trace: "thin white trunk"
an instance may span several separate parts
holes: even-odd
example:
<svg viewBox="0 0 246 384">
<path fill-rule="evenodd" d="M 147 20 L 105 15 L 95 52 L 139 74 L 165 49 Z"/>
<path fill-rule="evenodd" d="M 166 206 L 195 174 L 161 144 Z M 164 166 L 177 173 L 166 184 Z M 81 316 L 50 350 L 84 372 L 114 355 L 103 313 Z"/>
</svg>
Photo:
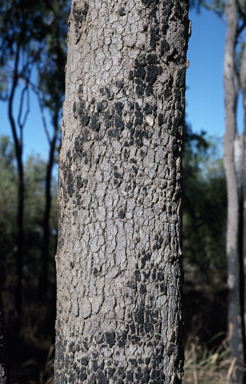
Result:
<svg viewBox="0 0 246 384">
<path fill-rule="evenodd" d="M 238 150 L 238 140 L 236 128 L 236 111 L 238 92 L 238 84 L 235 63 L 235 50 L 238 22 L 237 17 L 236 0 L 227 0 L 226 5 L 226 12 L 228 23 L 226 42 L 225 48 L 224 71 L 225 103 L 226 127 L 224 142 L 224 165 L 226 174 L 228 201 L 227 232 L 227 250 L 229 300 L 228 307 L 229 333 L 229 340 L 232 356 L 236 358 L 235 373 L 232 383 L 243 384 L 244 381 L 243 366 L 244 357 L 243 352 L 243 328 L 241 315 L 242 313 L 240 291 L 240 266 L 239 233 L 239 224 L 240 220 L 239 213 L 239 193 L 238 182 L 235 159 L 237 159 L 237 153 L 235 153 L 235 146 Z M 238 168 L 238 175 L 241 173 Z"/>
</svg>

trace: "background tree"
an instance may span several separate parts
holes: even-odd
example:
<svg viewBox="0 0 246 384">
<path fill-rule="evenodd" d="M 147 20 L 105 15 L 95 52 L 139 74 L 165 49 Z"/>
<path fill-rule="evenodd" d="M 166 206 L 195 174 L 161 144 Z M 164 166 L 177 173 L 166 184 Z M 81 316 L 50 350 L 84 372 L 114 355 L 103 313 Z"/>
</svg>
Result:
<svg viewBox="0 0 246 384">
<path fill-rule="evenodd" d="M 38 292 L 38 298 L 45 300 L 47 291 L 47 269 L 49 254 L 49 243 L 50 231 L 49 227 L 51 200 L 51 186 L 52 172 L 59 135 L 58 135 L 62 102 L 64 93 L 64 71 L 66 56 L 66 48 L 67 20 L 68 12 L 67 1 L 59 0 L 51 2 L 39 0 L 33 7 L 30 2 L 25 0 L 14 2 L 1 1 L 1 22 L 0 37 L 2 42 L 1 51 L 2 78 L 6 80 L 4 84 L 8 84 L 9 80 L 13 79 L 10 93 L 6 92 L 6 86 L 2 88 L 2 94 L 9 103 L 9 117 L 15 142 L 16 154 L 18 162 L 19 186 L 18 196 L 19 200 L 18 226 L 19 230 L 17 252 L 16 256 L 17 266 L 16 307 L 19 317 L 21 310 L 21 288 L 23 261 L 23 245 L 24 178 L 22 154 L 23 142 L 23 130 L 30 107 L 29 104 L 30 90 L 34 91 L 38 97 L 45 130 L 49 144 L 49 150 L 45 184 L 46 205 L 43 221 L 43 242 L 41 258 L 41 268 Z M 16 90 L 22 86 L 22 91 L 20 99 L 19 115 L 16 122 L 13 110 L 13 102 Z M 50 136 L 44 112 L 45 107 L 49 109 L 52 118 L 53 132 Z M 36 69 L 38 76 L 38 85 L 32 82 L 32 73 Z M 18 139 L 17 128 L 19 124 L 20 136 Z M 24 112 L 24 104 L 27 100 L 27 108 Z M 13 69 L 11 65 L 13 60 L 15 64 Z"/>
<path fill-rule="evenodd" d="M 8 364 L 7 359 L 7 351 L 6 332 L 5 323 L 3 302 L 2 298 L 3 284 L 3 260 L 1 257 L 0 264 L 0 337 L 1 341 L 0 348 L 0 384 L 6 384 L 10 383 L 10 377 Z M 2 172 L 0 180 L 3 187 L 3 192 L 6 191 L 10 192 L 9 184 L 8 184 L 6 176 L 13 171 L 13 167 L 12 163 L 14 156 L 14 151 L 13 147 L 9 146 L 9 141 L 7 137 L 3 137 L 0 144 L 0 165 Z M 6 250 L 9 246 L 11 240 L 9 234 L 11 228 L 5 226 L 8 221 L 8 217 L 11 210 L 9 202 L 9 194 L 7 199 L 5 195 L 0 201 L 0 210 L 2 215 L 0 226 L 0 244 L 4 247 L 1 247 L 2 251 L 2 255 L 5 255 Z M 6 171 L 6 175 L 2 174 Z M 10 209 L 6 209 L 7 205 Z M 6 203 L 6 205 L 1 203 Z"/>
<path fill-rule="evenodd" d="M 23 130 L 29 111 L 29 83 L 32 65 L 40 56 L 40 45 L 43 39 L 44 34 L 43 21 L 43 13 L 39 11 L 44 9 L 41 1 L 34 4 L 27 0 L 20 0 L 16 2 L 12 2 L 0 1 L 0 7 L 1 13 L 0 28 L 1 45 L 0 62 L 2 67 L 9 66 L 9 61 L 12 60 L 14 64 L 13 69 L 8 69 L 5 73 L 6 78 L 11 78 L 10 92 L 5 95 L 8 102 L 8 113 L 15 146 L 15 151 L 18 167 L 18 210 L 17 219 L 18 233 L 16 243 L 16 274 L 17 278 L 15 299 L 16 313 L 20 321 L 22 306 L 22 283 L 23 261 L 23 240 L 24 236 L 23 229 L 24 191 L 23 148 Z M 16 90 L 21 79 L 24 83 L 20 100 L 18 118 L 16 119 L 13 112 L 13 103 Z M 23 111 L 25 99 L 26 97 L 27 105 L 25 111 Z"/>
<path fill-rule="evenodd" d="M 59 172 L 59 230 L 57 264 L 58 294 L 55 383 L 69 381 L 78 383 L 84 381 L 113 382 L 150 381 L 181 382 L 183 359 L 181 336 L 182 323 L 181 308 L 181 205 L 181 152 L 183 136 L 186 53 L 188 38 L 188 1 L 175 1 L 126 3 L 111 1 L 105 6 L 96 2 L 73 2 L 71 8 L 66 81 L 66 93 L 62 129 L 63 133 Z"/>
<path fill-rule="evenodd" d="M 20 336 L 14 314 L 15 307 L 13 298 L 15 289 L 15 270 L 13 266 L 15 262 L 15 239 L 17 228 L 15 218 L 17 209 L 16 190 L 18 179 L 13 145 L 8 137 L 1 137 L 0 146 L 0 227 L 1 269 L 3 276 L 3 295 L 5 307 L 8 340 L 9 360 L 12 370 L 12 381 L 24 383 L 38 382 L 41 371 L 54 337 L 55 305 L 53 294 L 55 290 L 55 269 L 54 260 L 49 263 L 47 300 L 45 304 L 37 304 L 36 298 L 38 283 L 38 277 L 40 269 L 40 257 L 42 245 L 42 235 L 43 215 L 45 207 L 45 185 L 46 163 L 40 156 L 34 155 L 29 156 L 24 165 L 25 193 L 24 197 L 26 202 L 24 212 L 24 230 L 25 236 L 23 240 L 23 298 L 22 331 Z M 51 235 L 50 240 L 50 251 L 55 252 L 57 224 L 56 215 L 56 180 L 53 179 L 51 186 L 52 200 L 50 224 Z"/>
<path fill-rule="evenodd" d="M 50 225 L 49 227 L 52 194 L 51 192 L 52 172 L 55 160 L 55 155 L 59 138 L 59 133 L 61 113 L 61 108 L 64 100 L 65 86 L 66 45 L 67 29 L 67 22 L 69 9 L 67 0 L 59 0 L 57 1 L 47 2 L 48 8 L 50 9 L 49 32 L 46 37 L 45 44 L 45 48 L 42 53 L 43 59 L 38 64 L 38 89 L 41 93 L 42 100 L 39 99 L 41 108 L 45 107 L 49 109 L 51 117 L 53 129 L 53 135 L 50 137 L 45 119 L 44 126 L 49 144 L 49 154 L 46 168 L 45 189 L 45 208 L 43 222 L 43 236 L 41 260 L 41 268 L 38 289 L 38 300 L 45 301 L 47 297 L 48 271 L 49 251 Z"/>
<path fill-rule="evenodd" d="M 225 104 L 226 127 L 224 145 L 224 164 L 226 177 L 228 200 L 227 227 L 227 246 L 228 284 L 229 291 L 228 304 L 229 336 L 232 356 L 235 360 L 235 364 L 236 374 L 233 380 L 237 383 L 244 383 L 245 381 L 243 370 L 245 359 L 246 344 L 245 340 L 246 330 L 246 269 L 245 265 L 246 233 L 245 194 L 246 193 L 244 172 L 245 158 L 245 126 L 244 131 L 240 136 L 237 128 L 236 115 L 239 92 L 242 91 L 244 112 L 244 119 L 246 114 L 245 108 L 246 104 L 245 85 L 246 81 L 245 46 L 245 38 L 242 37 L 245 30 L 246 22 L 246 4 L 244 0 L 215 0 L 211 1 L 199 1 L 195 4 L 204 6 L 214 11 L 221 17 L 226 15 L 227 21 L 227 34 L 225 47 L 224 68 Z"/>
<path fill-rule="evenodd" d="M 244 339 L 242 311 L 243 300 L 240 296 L 240 285 L 244 282 L 239 279 L 243 277 L 241 270 L 243 271 L 241 248 L 242 237 L 240 237 L 240 229 L 242 210 L 240 206 L 240 200 L 241 188 L 238 183 L 240 179 L 237 179 L 238 164 L 242 163 L 241 144 L 237 136 L 236 119 L 236 109 L 238 93 L 238 81 L 235 62 L 235 51 L 238 28 L 238 17 L 236 5 L 236 1 L 232 0 L 226 1 L 226 12 L 228 23 L 227 35 L 225 49 L 224 73 L 225 97 L 226 129 L 224 143 L 224 163 L 227 183 L 228 201 L 227 232 L 227 249 L 228 271 L 229 305 L 228 311 L 229 323 L 229 333 L 232 355 L 236 360 L 236 374 L 233 382 L 240 383 L 244 382 L 243 364 L 244 360 Z"/>
</svg>

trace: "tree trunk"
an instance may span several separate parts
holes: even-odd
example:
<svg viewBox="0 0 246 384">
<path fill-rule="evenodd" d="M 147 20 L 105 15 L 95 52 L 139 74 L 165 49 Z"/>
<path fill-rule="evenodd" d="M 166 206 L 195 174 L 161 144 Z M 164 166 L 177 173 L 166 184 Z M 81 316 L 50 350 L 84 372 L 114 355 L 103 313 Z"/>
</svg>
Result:
<svg viewBox="0 0 246 384">
<path fill-rule="evenodd" d="M 236 4 L 236 0 L 227 0 L 226 5 L 226 12 L 228 23 L 225 51 L 224 70 L 225 103 L 226 129 L 224 143 L 224 164 L 227 184 L 228 202 L 227 233 L 227 251 L 228 273 L 229 302 L 228 309 L 229 333 L 229 339 L 232 356 L 235 360 L 235 375 L 231 383 L 244 383 L 243 364 L 244 359 L 243 342 L 243 335 L 242 312 L 240 292 L 240 285 L 241 281 L 240 270 L 240 255 L 239 232 L 240 213 L 239 210 L 240 194 L 236 169 L 236 158 L 237 152 L 236 148 L 240 145 L 240 141 L 237 136 L 236 125 L 236 111 L 238 91 L 237 76 L 234 58 L 238 24 Z"/>
<path fill-rule="evenodd" d="M 56 335 L 55 383 L 177 383 L 182 383 L 183 367 L 181 290 L 182 277 L 181 264 L 181 158 L 184 123 L 186 56 L 188 36 L 188 1 L 168 0 L 150 2 L 146 0 L 128 1 L 109 0 L 105 2 L 93 0 L 88 3 L 81 1 L 72 1 L 68 43 L 68 58 L 66 80 L 66 91 L 62 129 L 62 147 L 60 155 L 58 204 L 59 208 L 59 220 L 57 260 L 57 289 L 58 293 Z"/>
<path fill-rule="evenodd" d="M 38 289 L 38 293 L 37 297 L 40 302 L 46 302 L 47 297 L 48 279 L 49 252 L 50 238 L 50 228 L 49 224 L 51 207 L 52 198 L 51 193 L 52 171 L 54 163 L 54 156 L 58 130 L 58 114 L 55 114 L 53 121 L 54 131 L 52 139 L 49 143 L 50 146 L 49 151 L 49 158 L 46 169 L 45 188 L 45 209 L 43 221 L 43 237 L 41 259 L 41 269 L 39 279 Z"/>
<path fill-rule="evenodd" d="M 17 318 L 17 327 L 19 332 L 21 323 L 22 301 L 22 280 L 23 258 L 23 240 L 24 236 L 23 223 L 24 201 L 24 175 L 22 155 L 22 150 L 23 146 L 22 139 L 22 130 L 21 128 L 20 138 L 17 137 L 17 133 L 16 126 L 13 115 L 13 106 L 14 96 L 18 82 L 18 72 L 19 58 L 20 48 L 17 44 L 17 50 L 15 58 L 15 66 L 13 80 L 8 107 L 8 114 L 11 126 L 15 147 L 15 151 L 17 163 L 18 173 L 18 202 L 17 225 L 18 230 L 17 239 L 16 262 L 16 278 L 15 301 L 15 306 Z"/>
<path fill-rule="evenodd" d="M 244 351 L 245 353 L 246 335 L 246 41 L 244 44 L 244 49 L 241 66 L 240 78 L 240 82 L 242 93 L 243 98 L 244 116 L 244 130 L 242 136 L 242 151 L 241 174 L 241 205 L 240 209 L 242 213 L 242 260 L 243 280 L 244 284 L 243 285 L 243 311 L 244 333 Z"/>
<path fill-rule="evenodd" d="M 18 167 L 18 212 L 17 217 L 18 231 L 17 244 L 16 259 L 17 279 L 15 295 L 15 305 L 18 317 L 18 326 L 19 328 L 21 323 L 22 305 L 22 287 L 23 265 L 23 242 L 24 236 L 23 223 L 24 201 L 24 176 L 22 158 Z"/>
</svg>

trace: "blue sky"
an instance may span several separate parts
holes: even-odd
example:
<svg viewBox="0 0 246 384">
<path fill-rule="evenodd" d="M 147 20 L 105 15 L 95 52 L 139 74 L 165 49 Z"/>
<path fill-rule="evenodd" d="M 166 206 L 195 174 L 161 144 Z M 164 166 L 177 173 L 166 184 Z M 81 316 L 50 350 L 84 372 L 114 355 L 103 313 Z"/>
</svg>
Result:
<svg viewBox="0 0 246 384">
<path fill-rule="evenodd" d="M 209 135 L 220 137 L 224 136 L 224 128 L 225 124 L 224 113 L 223 72 L 223 64 L 224 48 L 226 32 L 226 23 L 220 19 L 210 11 L 202 9 L 200 14 L 197 14 L 195 10 L 190 11 L 189 17 L 192 21 L 192 34 L 189 41 L 188 56 L 190 65 L 187 71 L 186 114 L 188 123 L 191 124 L 193 131 L 199 132 L 204 129 Z M 39 153 L 46 158 L 48 151 L 48 145 L 42 125 L 40 114 L 35 96 L 33 95 L 31 101 L 31 112 L 24 130 L 24 159 L 29 154 L 33 152 Z M 10 127 L 7 115 L 6 103 L 0 102 L 0 134 L 11 134 Z M 238 122 L 242 130 L 242 108 L 239 106 Z M 47 122 L 50 123 L 50 118 L 47 114 Z"/>
<path fill-rule="evenodd" d="M 210 135 L 218 137 L 223 137 L 225 127 L 224 106 L 223 70 L 224 48 L 226 33 L 226 23 L 213 13 L 202 8 L 201 14 L 197 14 L 195 11 L 191 11 L 189 16 L 192 22 L 192 34 L 189 42 L 188 53 L 188 57 L 190 65 L 187 71 L 186 84 L 187 84 L 186 101 L 187 104 L 186 111 L 187 122 L 190 123 L 194 131 L 204 130 Z"/>
</svg>

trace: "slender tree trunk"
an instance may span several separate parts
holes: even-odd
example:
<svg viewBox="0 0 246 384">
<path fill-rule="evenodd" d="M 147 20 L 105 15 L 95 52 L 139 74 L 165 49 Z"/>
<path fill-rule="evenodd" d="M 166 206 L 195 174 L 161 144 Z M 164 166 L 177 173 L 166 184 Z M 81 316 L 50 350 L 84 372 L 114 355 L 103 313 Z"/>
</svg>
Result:
<svg viewBox="0 0 246 384">
<path fill-rule="evenodd" d="M 57 137 L 58 127 L 58 114 L 55 115 L 53 123 L 54 127 L 54 132 L 52 140 L 50 142 L 49 158 L 46 170 L 45 187 L 45 209 L 43 221 L 43 237 L 41 259 L 41 269 L 39 278 L 38 293 L 38 300 L 44 302 L 45 302 L 47 298 L 48 278 L 49 251 L 50 237 L 50 228 L 49 224 L 51 207 L 52 198 L 51 193 L 52 171 L 54 163 L 54 156 Z"/>
<path fill-rule="evenodd" d="M 241 281 L 240 268 L 241 264 L 240 259 L 239 228 L 240 217 L 239 206 L 239 194 L 235 162 L 235 156 L 236 154 L 235 147 L 238 143 L 238 139 L 236 129 L 236 111 L 238 91 L 236 67 L 234 58 L 238 24 L 237 17 L 236 0 L 227 0 L 226 5 L 226 12 L 228 23 L 226 42 L 225 48 L 224 71 L 225 103 L 226 129 L 224 143 L 224 164 L 226 175 L 228 199 L 227 238 L 228 285 L 229 291 L 228 315 L 229 325 L 229 339 L 232 356 L 235 360 L 235 374 L 232 383 L 244 383 L 243 364 L 244 359 L 243 342 L 243 334 L 242 313 L 240 291 L 240 285 Z"/>
<path fill-rule="evenodd" d="M 22 287 L 23 265 L 23 241 L 24 237 L 23 224 L 24 200 L 24 184 L 23 165 L 21 160 L 18 168 L 19 172 L 18 177 L 18 214 L 17 218 L 18 230 L 17 246 L 16 257 L 17 279 L 15 300 L 17 313 L 20 321 L 21 317 L 22 309 Z"/>
<path fill-rule="evenodd" d="M 22 154 L 22 130 L 21 132 L 20 139 L 18 139 L 16 130 L 16 126 L 13 115 L 13 103 L 15 91 L 18 83 L 18 75 L 19 53 L 20 49 L 18 45 L 15 60 L 15 65 L 14 76 L 11 91 L 8 108 L 8 113 L 10 122 L 15 145 L 15 150 L 17 162 L 18 172 L 18 202 L 17 225 L 18 231 L 17 240 L 16 263 L 16 279 L 15 302 L 16 313 L 19 320 L 19 327 L 20 325 L 21 314 L 22 308 L 22 279 L 23 257 L 23 240 L 24 236 L 23 225 L 24 199 L 24 176 Z"/>
<path fill-rule="evenodd" d="M 55 383 L 177 383 L 182 383 L 183 367 L 181 289 L 182 278 L 181 258 L 181 158 L 184 122 L 186 57 L 188 34 L 188 1 L 168 0 L 150 2 L 146 0 L 126 1 L 109 0 L 105 2 L 94 0 L 87 2 L 73 0 L 70 19 L 67 72 L 59 172 L 59 223 L 57 261 L 57 288 L 58 292 L 56 337 Z"/>
<path fill-rule="evenodd" d="M 244 44 L 244 49 L 241 66 L 240 81 L 243 99 L 244 115 L 244 129 L 242 137 L 242 150 L 241 175 L 242 175 L 241 179 L 241 195 L 242 193 L 241 202 L 241 210 L 243 218 L 242 229 L 242 265 L 244 282 L 243 291 L 243 310 L 244 332 L 244 338 L 245 339 L 246 335 L 246 41 Z M 246 340 L 243 341 L 245 347 Z"/>
</svg>

